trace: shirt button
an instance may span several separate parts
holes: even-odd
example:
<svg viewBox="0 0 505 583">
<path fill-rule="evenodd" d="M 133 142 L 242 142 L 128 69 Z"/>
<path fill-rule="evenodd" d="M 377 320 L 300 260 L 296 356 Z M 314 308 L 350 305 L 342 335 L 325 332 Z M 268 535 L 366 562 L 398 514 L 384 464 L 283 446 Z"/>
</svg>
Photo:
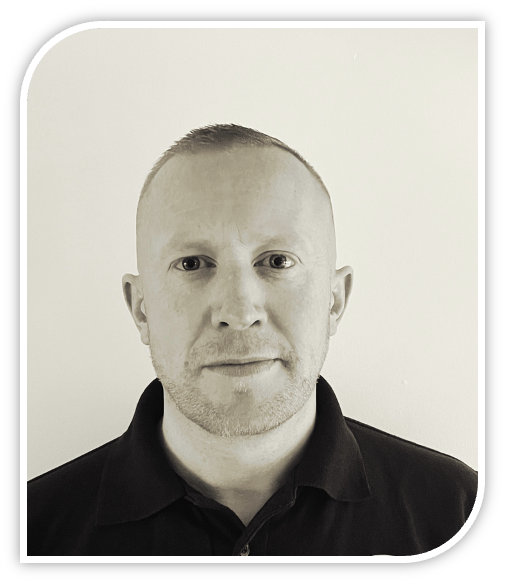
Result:
<svg viewBox="0 0 505 583">
<path fill-rule="evenodd" d="M 240 552 L 240 556 L 248 556 L 250 553 L 250 548 L 248 544 L 246 544 L 242 549 Z"/>
</svg>

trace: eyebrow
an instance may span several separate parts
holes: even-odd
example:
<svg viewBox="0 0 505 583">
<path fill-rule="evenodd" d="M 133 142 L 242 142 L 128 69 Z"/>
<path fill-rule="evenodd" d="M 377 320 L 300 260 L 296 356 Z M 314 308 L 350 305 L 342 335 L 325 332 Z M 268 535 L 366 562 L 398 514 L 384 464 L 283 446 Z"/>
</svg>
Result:
<svg viewBox="0 0 505 583">
<path fill-rule="evenodd" d="M 188 248 L 194 248 L 211 251 L 214 247 L 213 243 L 207 239 L 194 239 L 186 241 L 183 240 L 171 239 L 162 247 L 161 253 L 165 255 L 169 250 L 173 252 L 182 251 Z M 292 246 L 292 245 L 300 242 L 299 238 L 289 240 L 286 237 L 280 236 L 278 237 L 270 237 L 259 240 L 256 244 L 257 247 L 272 247 L 273 250 L 281 246 Z"/>
<path fill-rule="evenodd" d="M 297 235 L 296 239 L 288 239 L 282 236 L 277 237 L 271 237 L 261 240 L 258 245 L 260 247 L 272 247 L 272 249 L 276 249 L 280 246 L 291 246 L 300 242 L 302 240 Z"/>
<path fill-rule="evenodd" d="M 186 249 L 191 248 L 211 252 L 213 246 L 211 242 L 207 239 L 183 241 L 181 242 L 177 239 L 170 239 L 162 248 L 160 254 L 163 256 L 170 252 L 182 252 Z"/>
</svg>

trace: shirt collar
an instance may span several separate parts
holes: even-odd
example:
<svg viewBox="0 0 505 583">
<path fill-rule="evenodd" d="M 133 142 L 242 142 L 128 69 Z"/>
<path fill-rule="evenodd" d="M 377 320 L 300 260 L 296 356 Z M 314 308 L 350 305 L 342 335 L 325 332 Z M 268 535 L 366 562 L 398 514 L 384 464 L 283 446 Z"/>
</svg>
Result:
<svg viewBox="0 0 505 583">
<path fill-rule="evenodd" d="M 185 495 L 185 487 L 169 463 L 158 434 L 157 427 L 163 415 L 163 387 L 157 378 L 146 388 L 139 401 L 132 421 L 127 431 L 112 444 L 103 472 L 98 498 L 96 521 L 99 525 L 123 523 L 143 519 L 161 510 Z M 306 451 L 295 472 L 294 485 L 320 488 L 336 500 L 361 500 L 371 496 L 364 466 L 358 444 L 346 424 L 335 395 L 326 381 L 320 376 L 317 388 L 317 417 L 315 427 Z"/>
<path fill-rule="evenodd" d="M 360 449 L 354 435 L 348 427 L 344 418 L 337 399 L 333 390 L 323 377 L 318 378 L 316 397 L 317 401 L 316 409 L 317 415 L 314 430 L 306 450 L 301 461 L 296 470 L 294 480 L 294 486 L 309 486 L 322 489 L 335 500 L 344 501 L 357 501 L 372 497 Z"/>
<path fill-rule="evenodd" d="M 96 524 L 115 524 L 139 520 L 155 513 L 185 495 L 184 486 L 170 465 L 158 435 L 158 424 L 162 419 L 164 407 L 163 388 L 160 381 L 156 379 L 147 386 L 138 403 L 132 422 L 126 432 L 112 444 L 103 472 L 98 498 Z"/>
</svg>

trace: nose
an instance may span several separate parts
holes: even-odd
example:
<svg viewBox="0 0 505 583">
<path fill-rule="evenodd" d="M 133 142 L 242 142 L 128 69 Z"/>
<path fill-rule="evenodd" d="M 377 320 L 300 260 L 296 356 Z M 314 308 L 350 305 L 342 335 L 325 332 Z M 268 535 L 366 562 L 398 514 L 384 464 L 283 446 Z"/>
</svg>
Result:
<svg viewBox="0 0 505 583">
<path fill-rule="evenodd" d="M 241 267 L 234 264 L 214 280 L 215 288 L 214 294 L 215 298 L 212 314 L 212 325 L 216 328 L 229 328 L 237 331 L 244 330 L 252 326 L 260 326 L 268 321 L 264 307 L 265 299 L 264 289 L 252 266 Z"/>
</svg>

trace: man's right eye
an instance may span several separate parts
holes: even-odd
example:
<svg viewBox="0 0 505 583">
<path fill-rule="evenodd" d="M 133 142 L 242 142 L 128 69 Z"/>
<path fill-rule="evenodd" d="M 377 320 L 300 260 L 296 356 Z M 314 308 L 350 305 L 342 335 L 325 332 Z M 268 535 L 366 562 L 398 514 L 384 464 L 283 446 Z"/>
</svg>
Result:
<svg viewBox="0 0 505 583">
<path fill-rule="evenodd" d="M 184 258 L 181 263 L 184 270 L 189 271 L 191 271 L 199 269 L 200 265 L 200 261 L 198 257 L 187 257 L 189 258 Z"/>
<path fill-rule="evenodd" d="M 177 261 L 174 267 L 179 270 L 184 271 L 196 271 L 204 267 L 214 267 L 215 265 L 211 262 L 201 257 L 195 256 L 190 256 L 188 257 L 184 257 Z"/>
</svg>

